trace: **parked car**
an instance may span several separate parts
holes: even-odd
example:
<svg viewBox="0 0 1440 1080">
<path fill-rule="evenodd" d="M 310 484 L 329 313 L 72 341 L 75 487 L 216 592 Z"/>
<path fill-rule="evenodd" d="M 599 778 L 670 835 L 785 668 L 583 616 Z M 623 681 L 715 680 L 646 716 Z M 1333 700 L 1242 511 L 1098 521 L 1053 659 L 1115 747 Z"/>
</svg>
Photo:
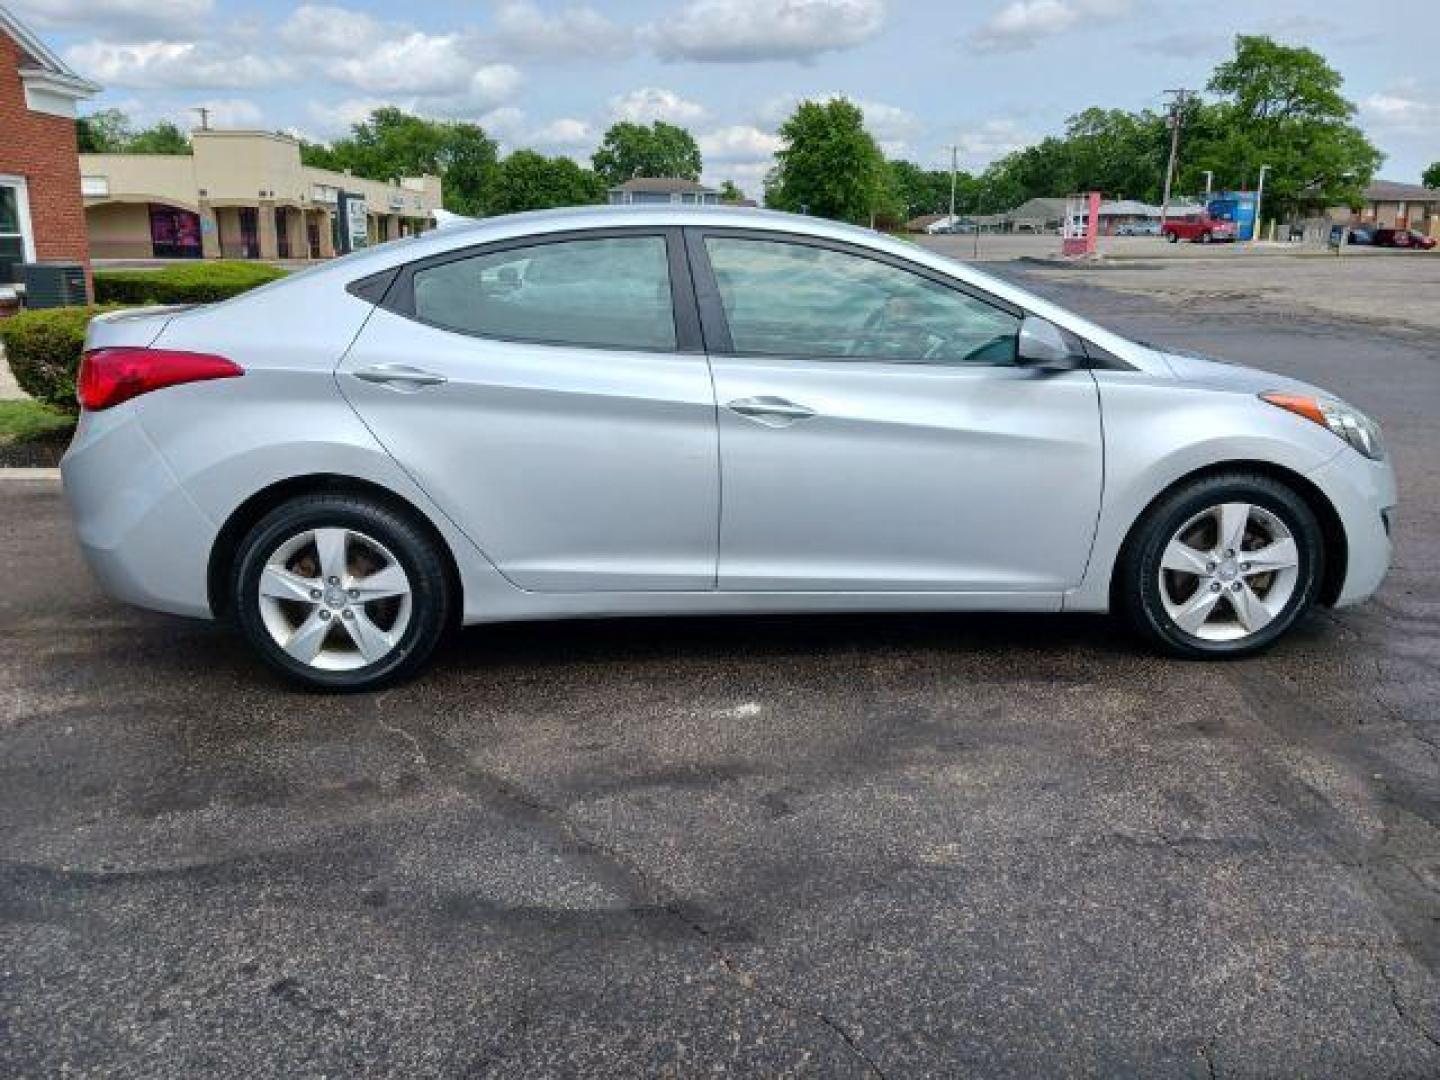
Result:
<svg viewBox="0 0 1440 1080">
<path fill-rule="evenodd" d="M 1351 245 L 1362 246 L 1368 246 L 1373 244 L 1374 240 L 1373 230 L 1365 227 L 1351 227 L 1346 234 L 1346 242 Z M 1336 226 L 1333 228 L 1343 230 L 1343 226 Z"/>
<path fill-rule="evenodd" d="M 1234 223 L 1230 221 L 1212 217 L 1206 212 L 1194 212 L 1177 217 L 1165 219 L 1162 225 L 1162 233 L 1170 243 L 1178 243 L 1181 239 L 1206 244 L 1213 242 L 1234 241 L 1236 237 Z"/>
<path fill-rule="evenodd" d="M 1160 222 L 1146 220 L 1148 221 L 1134 221 L 1121 224 L 1116 230 L 1115 235 L 1124 236 L 1160 236 L 1162 232 Z"/>
<path fill-rule="evenodd" d="M 1355 408 L 1303 382 L 1134 343 L 1000 279 L 911 244 L 819 219 L 760 211 L 641 206 L 574 209 L 494 218 L 368 249 L 212 306 L 105 313 L 91 322 L 78 385 L 83 413 L 61 470 L 81 549 L 110 595 L 156 611 L 229 620 L 271 666 L 311 688 L 373 688 L 417 671 L 454 624 L 584 616 L 905 610 L 1118 611 L 1161 651 L 1184 657 L 1238 656 L 1268 647 L 1315 603 L 1345 607 L 1367 598 L 1387 571 L 1395 482 L 1375 424 Z"/>
<path fill-rule="evenodd" d="M 1372 242 L 1377 247 L 1429 250 L 1436 246 L 1436 239 L 1412 229 L 1379 228 L 1374 230 Z"/>
</svg>

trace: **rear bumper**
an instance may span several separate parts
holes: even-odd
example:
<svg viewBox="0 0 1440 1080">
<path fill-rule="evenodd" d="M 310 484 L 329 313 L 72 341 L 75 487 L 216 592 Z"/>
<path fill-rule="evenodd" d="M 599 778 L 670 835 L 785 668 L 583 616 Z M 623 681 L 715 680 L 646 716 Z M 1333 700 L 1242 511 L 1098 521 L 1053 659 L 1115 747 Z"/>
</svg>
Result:
<svg viewBox="0 0 1440 1080">
<path fill-rule="evenodd" d="M 218 529 L 194 504 L 142 429 L 134 404 L 126 404 L 101 413 L 83 415 L 75 439 L 61 464 L 65 494 L 83 555 L 104 590 L 110 597 L 145 608 L 194 617 L 212 618 L 207 592 L 208 558 Z"/>
<path fill-rule="evenodd" d="M 1391 529 L 1397 498 L 1395 477 L 1389 461 L 1374 462 L 1353 451 L 1344 450 L 1325 465 L 1309 474 L 1309 478 L 1325 493 L 1338 513 L 1345 532 L 1348 558 L 1346 574 L 1334 606 L 1345 607 L 1367 600 L 1379 587 L 1390 566 L 1392 551 Z"/>
</svg>

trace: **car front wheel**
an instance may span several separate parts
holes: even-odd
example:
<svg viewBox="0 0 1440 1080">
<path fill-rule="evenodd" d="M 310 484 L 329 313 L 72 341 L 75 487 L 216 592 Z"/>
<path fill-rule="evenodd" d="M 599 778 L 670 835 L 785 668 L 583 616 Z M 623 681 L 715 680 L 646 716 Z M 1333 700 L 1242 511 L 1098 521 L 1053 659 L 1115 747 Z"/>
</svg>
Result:
<svg viewBox="0 0 1440 1080">
<path fill-rule="evenodd" d="M 242 541 L 231 577 L 231 608 L 242 632 L 263 659 L 286 676 L 312 689 L 355 691 L 375 689 L 412 675 L 429 659 L 449 622 L 451 600 L 446 565 L 432 538 L 405 515 L 375 500 L 340 494 L 316 494 L 288 501 L 266 515 Z"/>
<path fill-rule="evenodd" d="M 1134 531 L 1117 568 L 1116 590 L 1118 607 L 1141 634 L 1169 654 L 1193 659 L 1251 655 L 1273 644 L 1314 602 L 1324 570 L 1323 536 L 1312 510 L 1292 489 L 1269 477 L 1238 473 L 1200 479 L 1171 493 L 1150 509 Z"/>
</svg>

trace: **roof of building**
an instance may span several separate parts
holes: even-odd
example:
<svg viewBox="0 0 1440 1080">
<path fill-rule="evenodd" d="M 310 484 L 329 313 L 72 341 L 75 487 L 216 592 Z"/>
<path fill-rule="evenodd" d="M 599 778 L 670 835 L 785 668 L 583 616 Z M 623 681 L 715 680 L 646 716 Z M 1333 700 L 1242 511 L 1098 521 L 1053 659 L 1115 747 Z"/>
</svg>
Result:
<svg viewBox="0 0 1440 1080">
<path fill-rule="evenodd" d="M 76 96 L 88 96 L 101 91 L 101 86 L 86 79 L 68 65 L 31 30 L 4 6 L 0 4 L 0 29 L 15 41 L 23 55 L 22 76 L 45 76 L 47 81 L 58 88 L 73 91 Z"/>
<path fill-rule="evenodd" d="M 909 231 L 924 231 L 928 226 L 948 218 L 949 214 L 924 214 L 913 218 L 905 223 L 905 228 Z"/>
<path fill-rule="evenodd" d="M 688 179 L 678 178 L 663 178 L 635 177 L 610 189 L 611 191 L 630 192 L 643 192 L 669 194 L 684 193 L 695 193 L 718 194 L 717 190 Z"/>
<path fill-rule="evenodd" d="M 1380 180 L 1376 180 L 1364 189 L 1363 195 L 1366 200 L 1371 202 L 1408 201 L 1440 201 L 1440 189 L 1433 189 L 1419 185 Z"/>
<path fill-rule="evenodd" d="M 1064 197 L 1036 197 L 1028 200 L 1008 212 L 1005 216 L 1011 219 L 1034 219 L 1059 220 L 1065 216 L 1067 201 Z"/>
<path fill-rule="evenodd" d="M 1153 218 L 1160 218 L 1162 212 L 1160 207 L 1135 200 L 1120 199 L 1102 202 L 1098 213 L 1102 216 L 1129 216 Z"/>
</svg>

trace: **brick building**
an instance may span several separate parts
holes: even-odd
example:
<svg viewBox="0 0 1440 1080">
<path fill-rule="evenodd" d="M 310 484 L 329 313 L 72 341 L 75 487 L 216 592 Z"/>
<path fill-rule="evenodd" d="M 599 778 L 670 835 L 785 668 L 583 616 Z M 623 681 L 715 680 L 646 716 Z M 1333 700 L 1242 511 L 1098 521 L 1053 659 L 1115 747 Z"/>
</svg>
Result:
<svg viewBox="0 0 1440 1080">
<path fill-rule="evenodd" d="M 100 88 L 79 76 L 4 7 L 0 5 L 0 290 L 14 282 L 14 264 L 39 260 L 78 261 L 89 265 L 76 138 L 75 103 L 98 92 Z"/>
</svg>

